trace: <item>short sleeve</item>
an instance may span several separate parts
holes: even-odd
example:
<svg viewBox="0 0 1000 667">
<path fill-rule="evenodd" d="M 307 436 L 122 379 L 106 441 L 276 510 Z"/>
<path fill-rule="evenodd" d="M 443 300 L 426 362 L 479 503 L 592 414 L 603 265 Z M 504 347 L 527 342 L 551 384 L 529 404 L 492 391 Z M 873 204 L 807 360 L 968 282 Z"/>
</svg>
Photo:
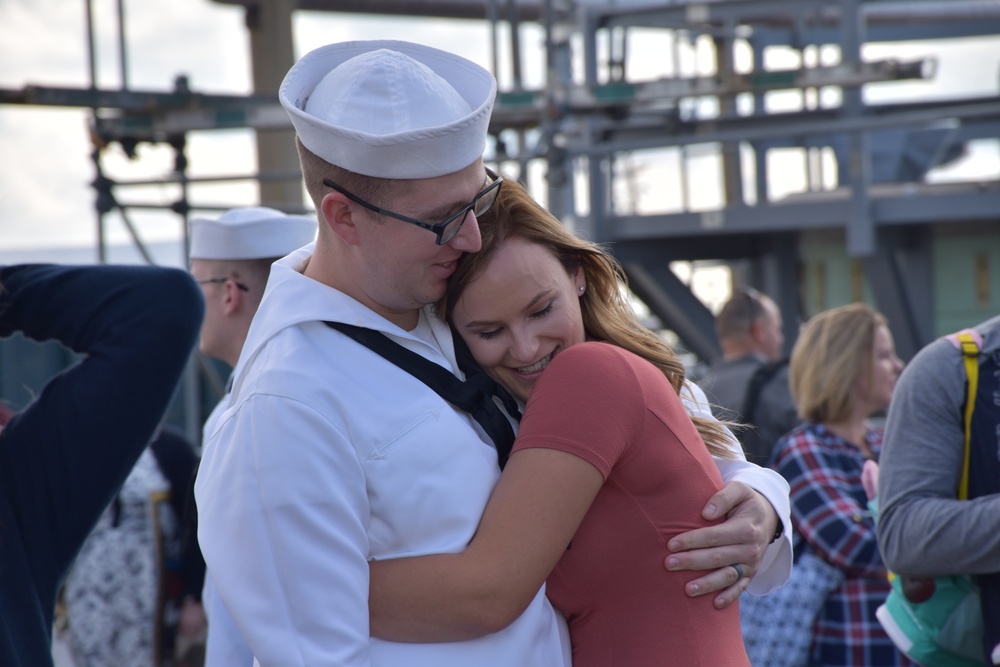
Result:
<svg viewBox="0 0 1000 667">
<path fill-rule="evenodd" d="M 644 407 L 640 383 L 625 351 L 605 343 L 587 342 L 566 349 L 555 357 L 535 386 L 529 398 L 514 449 L 545 448 L 560 450 L 581 457 L 596 467 L 607 478 L 615 464 L 641 436 Z"/>
</svg>

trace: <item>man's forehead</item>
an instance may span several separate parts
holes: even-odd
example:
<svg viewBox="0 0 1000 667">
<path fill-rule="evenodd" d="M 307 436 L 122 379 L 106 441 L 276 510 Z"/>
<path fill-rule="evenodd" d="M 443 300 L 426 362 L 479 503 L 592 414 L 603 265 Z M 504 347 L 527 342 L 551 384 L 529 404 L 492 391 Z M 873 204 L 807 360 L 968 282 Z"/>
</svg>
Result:
<svg viewBox="0 0 1000 667">
<path fill-rule="evenodd" d="M 228 263 L 222 260 L 211 260 L 199 258 L 190 259 L 189 268 L 189 272 L 193 275 L 195 275 L 200 278 L 202 273 L 210 273 L 221 267 L 223 267 Z"/>
<path fill-rule="evenodd" d="M 451 212 L 468 204 L 483 187 L 487 179 L 485 170 L 481 167 L 475 170 L 469 169 L 442 178 L 399 181 L 404 186 L 396 190 L 395 198 L 402 207 L 408 207 L 415 213 L 414 217 L 444 217 Z"/>
</svg>

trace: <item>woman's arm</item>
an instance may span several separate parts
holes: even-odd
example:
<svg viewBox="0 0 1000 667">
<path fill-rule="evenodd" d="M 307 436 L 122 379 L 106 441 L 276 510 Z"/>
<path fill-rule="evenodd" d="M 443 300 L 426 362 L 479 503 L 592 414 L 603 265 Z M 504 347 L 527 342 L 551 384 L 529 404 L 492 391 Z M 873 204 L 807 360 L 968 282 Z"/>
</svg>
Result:
<svg viewBox="0 0 1000 667">
<path fill-rule="evenodd" d="M 370 607 L 371 635 L 395 641 L 459 641 L 498 631 L 513 622 L 527 607 L 564 552 L 603 483 L 603 474 L 589 462 L 571 454 L 549 449 L 524 449 L 513 453 L 485 511 L 475 538 L 464 552 L 371 562 Z"/>
</svg>

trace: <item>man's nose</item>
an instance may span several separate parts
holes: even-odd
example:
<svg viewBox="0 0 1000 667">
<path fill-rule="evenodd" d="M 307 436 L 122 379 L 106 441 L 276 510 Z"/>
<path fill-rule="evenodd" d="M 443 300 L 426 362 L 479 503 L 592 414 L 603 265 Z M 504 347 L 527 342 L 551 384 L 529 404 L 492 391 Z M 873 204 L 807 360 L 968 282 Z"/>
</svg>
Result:
<svg viewBox="0 0 1000 667">
<path fill-rule="evenodd" d="M 482 246 L 482 237 L 477 218 L 471 210 L 466 215 L 466 217 L 458 233 L 447 243 L 453 247 L 464 252 L 474 253 L 479 251 Z"/>
</svg>

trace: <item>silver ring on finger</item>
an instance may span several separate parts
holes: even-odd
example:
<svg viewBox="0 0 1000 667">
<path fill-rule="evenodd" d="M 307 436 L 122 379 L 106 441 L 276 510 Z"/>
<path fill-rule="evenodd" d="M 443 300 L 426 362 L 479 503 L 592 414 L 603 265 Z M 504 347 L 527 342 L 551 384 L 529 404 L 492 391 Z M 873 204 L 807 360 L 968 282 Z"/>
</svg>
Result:
<svg viewBox="0 0 1000 667">
<path fill-rule="evenodd" d="M 728 566 L 733 568 L 737 575 L 737 583 L 744 577 L 743 567 L 739 564 L 735 563 Z"/>
</svg>

